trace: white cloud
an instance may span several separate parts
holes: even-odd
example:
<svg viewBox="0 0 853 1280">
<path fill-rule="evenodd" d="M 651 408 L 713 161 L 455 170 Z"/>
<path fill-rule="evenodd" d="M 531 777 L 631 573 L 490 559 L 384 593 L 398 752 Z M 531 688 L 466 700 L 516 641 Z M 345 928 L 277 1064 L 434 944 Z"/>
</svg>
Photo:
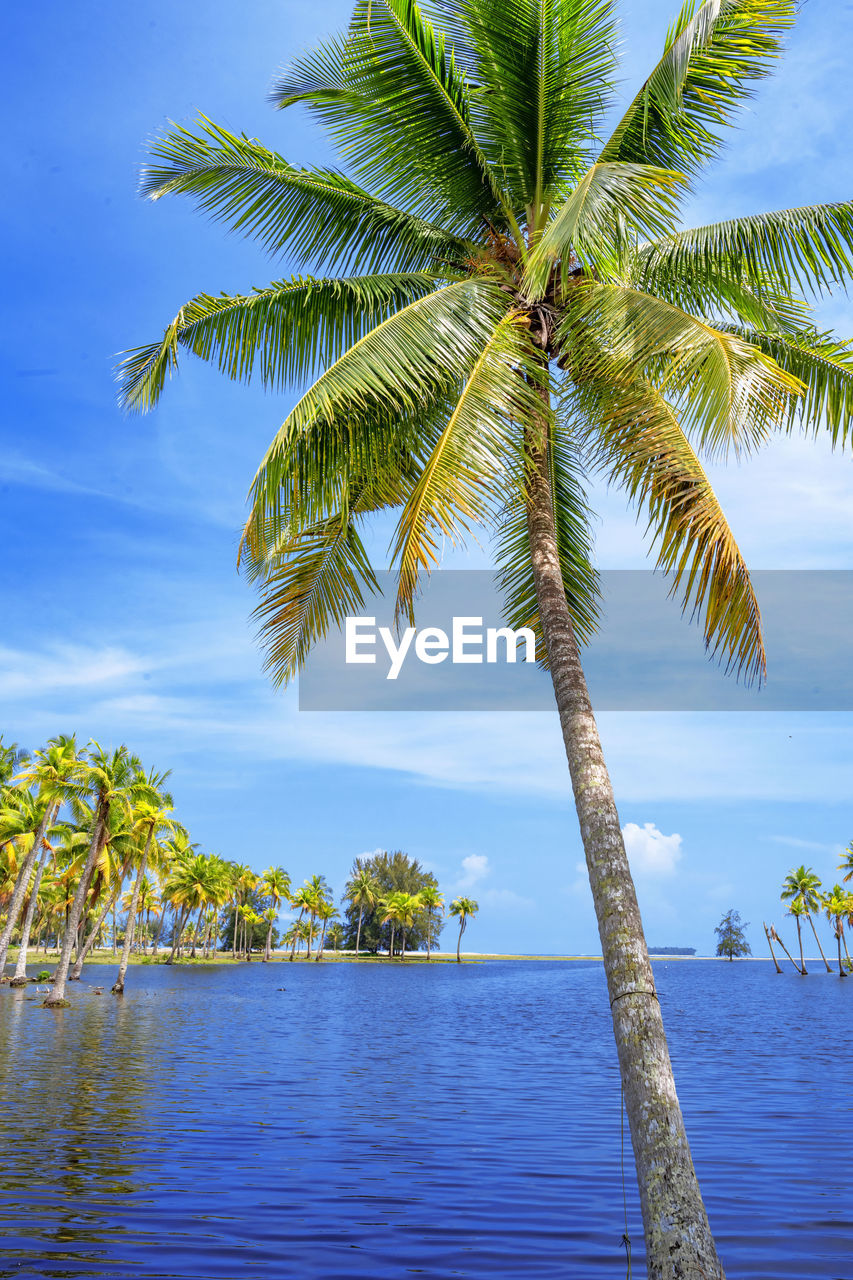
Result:
<svg viewBox="0 0 853 1280">
<path fill-rule="evenodd" d="M 654 823 L 645 823 L 642 828 L 638 824 L 629 822 L 623 829 L 625 844 L 632 870 L 643 873 L 668 875 L 674 872 L 677 864 L 682 856 L 682 837 L 677 832 L 667 836 L 659 830 Z"/>
<path fill-rule="evenodd" d="M 461 890 L 470 889 L 479 883 L 490 873 L 490 869 L 487 855 L 477 854 L 471 854 L 462 859 L 462 874 L 457 880 L 457 888 Z"/>
<path fill-rule="evenodd" d="M 509 889 L 501 889 L 489 888 L 482 896 L 482 901 L 490 908 L 512 911 L 522 910 L 527 911 L 534 909 L 536 905 L 534 900 Z"/>
</svg>

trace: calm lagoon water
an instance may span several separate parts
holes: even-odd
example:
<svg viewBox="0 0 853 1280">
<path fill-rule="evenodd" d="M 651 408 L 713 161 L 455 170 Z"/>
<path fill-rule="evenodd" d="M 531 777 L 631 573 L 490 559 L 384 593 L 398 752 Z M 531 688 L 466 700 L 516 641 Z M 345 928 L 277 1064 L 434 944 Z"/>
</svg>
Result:
<svg viewBox="0 0 853 1280">
<path fill-rule="evenodd" d="M 20 1277 L 279 1277 L 297 1280 L 399 1280 L 408 1275 L 494 1280 L 592 1280 L 626 1275 L 620 1148 L 620 1093 L 602 969 L 594 962 L 498 961 L 474 965 L 252 964 L 250 968 L 131 968 L 123 1002 L 108 994 L 112 968 L 89 967 L 66 1012 L 43 1011 L 28 991 L 0 990 L 0 1275 Z M 853 1280 L 853 1075 L 850 1064 L 853 982 L 822 974 L 776 976 L 770 963 L 658 962 L 655 967 L 682 1103 L 699 1175 L 729 1279 Z M 636 1278 L 643 1275 L 641 1226 L 626 1128 L 627 1211 Z"/>
</svg>

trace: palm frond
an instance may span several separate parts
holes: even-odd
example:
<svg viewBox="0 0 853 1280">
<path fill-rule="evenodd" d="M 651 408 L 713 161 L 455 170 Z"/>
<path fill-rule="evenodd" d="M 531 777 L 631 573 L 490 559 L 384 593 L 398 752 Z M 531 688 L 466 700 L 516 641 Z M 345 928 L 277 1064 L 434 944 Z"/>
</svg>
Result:
<svg viewBox="0 0 853 1280">
<path fill-rule="evenodd" d="M 695 277 L 715 272 L 731 274 L 759 287 L 768 278 L 789 289 L 792 283 L 802 292 L 822 293 L 853 279 L 853 200 L 777 211 L 724 221 L 670 235 L 642 248 L 638 256 L 638 269 L 647 279 Z"/>
<path fill-rule="evenodd" d="M 529 286 L 539 295 L 546 289 L 554 263 L 559 262 L 562 286 L 566 285 L 569 275 L 581 268 L 593 269 L 597 276 L 606 278 L 618 265 L 626 247 L 626 230 L 637 236 L 658 236 L 672 228 L 677 214 L 678 194 L 685 181 L 680 174 L 646 165 L 622 163 L 599 163 L 590 168 L 563 204 L 556 216 L 550 223 L 531 258 L 528 274 Z"/>
<path fill-rule="evenodd" d="M 325 270 L 418 270 L 441 262 L 465 260 L 472 245 L 438 225 L 393 207 L 334 170 L 297 168 L 259 142 L 221 128 L 202 116 L 195 132 L 176 125 L 151 147 L 151 161 L 142 171 L 140 194 L 155 200 L 171 193 L 192 196 L 200 209 L 237 231 L 259 240 L 271 255 L 287 249 L 289 258 L 299 266 L 319 261 Z"/>
<path fill-rule="evenodd" d="M 167 377 L 177 371 L 179 346 L 208 361 L 212 361 L 233 380 L 247 380 L 257 371 L 264 385 L 279 388 L 292 379 L 303 379 L 335 361 L 343 352 L 381 320 L 435 288 L 440 278 L 428 271 L 320 279 L 300 277 L 279 281 L 248 295 L 198 295 L 182 307 L 159 341 L 127 352 L 118 370 L 123 407 L 146 411 L 158 401 Z"/>
<path fill-rule="evenodd" d="M 853 429 L 853 340 L 843 341 L 832 334 L 809 330 L 796 333 L 769 333 L 732 325 L 729 331 L 742 340 L 763 351 L 804 387 L 804 394 L 790 403 L 790 425 L 799 424 L 802 429 L 816 435 L 825 427 L 829 430 L 833 444 L 846 443 Z"/>
<path fill-rule="evenodd" d="M 710 454 L 752 449 L 764 442 L 788 415 L 791 398 L 803 393 L 800 382 L 778 366 L 768 355 L 731 333 L 721 330 L 665 301 L 628 287 L 585 280 L 573 289 L 569 314 L 562 332 L 584 357 L 578 375 L 593 382 L 607 376 L 616 381 L 646 376 L 676 404 L 680 420 L 695 437 L 701 449 Z"/>
<path fill-rule="evenodd" d="M 468 82 L 472 125 L 492 167 L 499 172 L 517 202 L 528 208 L 528 223 L 541 224 L 557 188 L 568 179 L 576 180 L 591 163 L 594 131 L 609 102 L 616 64 L 614 0 L 461 0 L 440 14 Z"/>
<path fill-rule="evenodd" d="M 540 363 L 522 317 L 511 312 L 500 321 L 476 358 L 450 414 L 427 446 L 425 461 L 407 495 L 396 529 L 391 560 L 399 569 L 397 612 L 413 621 L 413 604 L 420 576 L 439 562 L 441 540 L 461 541 L 472 525 L 484 523 L 499 504 L 499 496 L 505 489 L 505 458 L 509 450 L 510 421 L 527 418 L 540 407 L 532 385 Z"/>
<path fill-rule="evenodd" d="M 291 472 L 295 448 L 306 471 L 301 482 L 300 502 L 308 502 L 312 488 L 321 486 L 326 469 L 325 448 L 333 442 L 336 449 L 346 448 L 347 434 L 382 417 L 402 423 L 426 414 L 471 367 L 510 303 L 500 288 L 485 280 L 471 279 L 450 284 L 409 304 L 361 337 L 304 395 L 285 420 L 263 460 L 252 485 L 253 512 L 250 521 L 259 537 L 268 519 L 278 519 L 281 487 Z M 311 448 L 318 450 L 316 459 L 299 446 L 301 437 L 312 432 Z M 331 424 L 334 430 L 323 434 L 323 428 Z"/>
<path fill-rule="evenodd" d="M 691 173 L 699 169 L 719 148 L 721 127 L 728 125 L 735 110 L 751 96 L 755 83 L 770 73 L 780 54 L 784 37 L 795 21 L 796 0 L 706 0 L 702 4 L 688 0 L 667 36 L 663 56 L 642 86 L 600 154 L 602 160 L 647 163 Z"/>
<path fill-rule="evenodd" d="M 357 0 L 348 34 L 301 58 L 273 89 L 273 100 L 281 107 L 304 102 L 328 127 L 348 163 L 372 188 L 421 213 L 444 220 L 467 235 L 479 231 L 484 217 L 501 221 L 506 212 L 497 176 L 491 170 L 471 128 L 468 88 L 443 37 L 424 16 L 416 0 Z"/>
<path fill-rule="evenodd" d="M 588 428 L 584 442 L 594 465 L 612 482 L 624 487 L 641 512 L 648 513 L 648 529 L 657 548 L 657 566 L 672 578 L 671 594 L 681 595 L 683 610 L 702 614 L 706 648 L 748 681 L 763 678 L 766 664 L 760 612 L 748 569 L 713 489 L 670 404 L 651 383 L 638 379 L 633 386 L 612 383 L 585 387 L 580 396 L 587 412 Z"/>
<path fill-rule="evenodd" d="M 581 644 L 587 644 L 598 629 L 600 597 L 599 578 L 593 562 L 592 516 L 586 493 L 586 477 L 573 424 L 558 412 L 549 435 L 549 475 L 554 525 L 566 599 L 576 636 Z M 547 667 L 546 649 L 542 634 L 532 564 L 523 478 L 520 474 L 509 488 L 507 500 L 498 518 L 494 543 L 496 555 L 497 583 L 504 596 L 506 620 L 513 629 L 527 627 L 533 629 L 541 664 Z"/>
</svg>

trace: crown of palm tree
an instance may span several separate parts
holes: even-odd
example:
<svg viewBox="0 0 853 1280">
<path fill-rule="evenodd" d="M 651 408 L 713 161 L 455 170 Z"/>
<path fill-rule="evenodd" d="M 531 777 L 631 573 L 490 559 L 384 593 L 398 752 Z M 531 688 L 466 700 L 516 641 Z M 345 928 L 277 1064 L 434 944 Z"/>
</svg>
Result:
<svg viewBox="0 0 853 1280">
<path fill-rule="evenodd" d="M 802 865 L 789 873 L 785 880 L 781 895 L 782 900 L 791 900 L 790 910 L 792 914 L 807 914 L 818 909 L 820 905 L 820 893 L 821 881 L 812 868 Z"/>
<path fill-rule="evenodd" d="M 492 532 L 511 624 L 540 626 L 525 524 L 525 487 L 532 465 L 547 470 L 566 594 L 577 635 L 589 638 L 597 623 L 597 588 L 584 479 L 592 471 L 626 490 L 647 522 L 658 560 L 688 608 L 702 611 L 707 646 L 749 677 L 765 668 L 760 613 L 743 558 L 702 465 L 702 457 L 754 450 L 779 429 L 828 430 L 834 442 L 848 435 L 853 381 L 852 346 L 816 329 L 808 300 L 850 277 L 853 266 L 853 203 L 845 202 L 785 210 L 684 230 L 678 212 L 695 179 L 720 150 L 723 129 L 775 63 L 796 11 L 796 0 L 688 0 L 667 35 L 663 55 L 612 131 L 607 129 L 617 71 L 613 0 L 436 0 L 429 21 L 415 0 L 358 0 L 347 32 L 297 61 L 277 82 L 273 99 L 282 110 L 301 103 L 329 130 L 346 170 L 297 168 L 256 140 L 234 135 L 203 117 L 195 129 L 173 128 L 155 145 L 142 190 L 153 199 L 176 193 L 303 268 L 322 263 L 322 274 L 290 277 L 240 296 L 200 294 L 185 304 L 159 341 L 129 353 L 123 367 L 125 405 L 145 410 L 156 402 L 183 349 L 215 363 L 229 376 L 276 387 L 320 374 L 280 427 L 254 479 L 241 559 L 263 591 L 258 613 L 272 673 L 285 681 L 332 622 L 358 609 L 377 584 L 362 535 L 369 518 L 392 509 L 399 515 L 391 550 L 399 576 L 398 608 L 410 616 L 420 575 L 437 563 L 442 539 L 464 540 L 477 524 Z"/>
</svg>

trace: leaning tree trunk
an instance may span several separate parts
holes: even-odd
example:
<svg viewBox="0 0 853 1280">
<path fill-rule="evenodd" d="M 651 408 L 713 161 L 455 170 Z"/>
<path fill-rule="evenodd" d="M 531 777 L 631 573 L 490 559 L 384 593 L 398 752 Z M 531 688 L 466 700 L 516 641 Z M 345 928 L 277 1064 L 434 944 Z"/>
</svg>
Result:
<svg viewBox="0 0 853 1280">
<path fill-rule="evenodd" d="M 148 835 L 142 857 L 133 888 L 128 912 L 123 949 L 117 978 L 111 990 L 113 994 L 123 995 L 126 972 L 128 965 L 141 887 L 145 872 L 154 830 L 151 825 Z"/>
<path fill-rule="evenodd" d="M 465 927 L 465 919 L 463 916 L 460 922 L 459 936 L 458 934 L 456 955 L 457 963 L 461 963 L 461 956 L 460 952 L 462 935 Z"/>
<path fill-rule="evenodd" d="M 9 905 L 6 923 L 0 938 L 0 976 L 4 972 L 7 960 L 9 944 L 19 916 L 32 872 L 37 860 L 45 834 L 55 813 L 59 809 L 59 804 L 48 804 L 46 808 L 34 837 L 32 848 L 26 856 L 17 877 L 11 900 Z"/>
<path fill-rule="evenodd" d="M 533 451 L 527 485 L 527 517 L 529 541 L 539 614 L 567 756 L 598 924 L 626 1109 L 628 1115 L 641 1200 L 649 1280 L 720 1280 L 723 1276 L 695 1171 L 676 1091 L 660 1007 L 616 807 L 569 612 L 555 535 L 546 454 L 542 447 Z"/>
<path fill-rule="evenodd" d="M 46 844 L 42 855 L 37 864 L 35 876 L 26 911 L 22 928 L 15 973 L 11 981 L 10 985 L 14 987 L 26 985 L 28 980 L 26 974 L 27 957 L 31 928 L 37 904 L 38 892 L 49 850 Z"/>
<path fill-rule="evenodd" d="M 776 974 L 782 974 L 782 969 L 777 960 L 773 947 L 771 938 L 767 928 L 766 924 L 763 924 L 764 929 L 767 939 L 770 951 L 775 966 Z"/>
<path fill-rule="evenodd" d="M 102 908 L 91 931 L 80 949 L 76 960 L 69 974 L 69 980 L 74 981 L 80 979 L 85 961 L 90 951 L 96 943 L 99 933 L 108 914 L 112 909 L 113 915 L 113 949 L 115 953 L 115 906 L 128 866 L 126 861 L 121 870 L 115 889 Z"/>
<path fill-rule="evenodd" d="M 794 967 L 798 974 L 802 974 L 802 972 L 796 961 L 787 948 L 780 936 L 775 930 L 774 926 L 771 925 L 770 930 L 770 934 L 779 944 Z"/>
<path fill-rule="evenodd" d="M 363 905 L 360 906 L 357 930 L 356 948 L 355 957 L 357 959 L 359 955 L 360 941 L 360 937 L 362 925 L 363 911 Z"/>
<path fill-rule="evenodd" d="M 807 971 L 805 964 L 801 931 L 801 927 L 800 916 L 795 916 L 797 929 L 800 958 L 800 971 L 802 976 L 807 976 Z"/>
<path fill-rule="evenodd" d="M 815 939 L 821 956 L 824 962 L 827 972 L 831 973 L 832 969 L 823 951 L 815 925 L 810 913 L 807 913 L 807 917 L 812 928 Z"/>
<path fill-rule="evenodd" d="M 836 931 L 837 941 L 838 963 L 839 971 L 839 975 L 841 978 L 848 976 L 844 970 L 842 962 L 841 943 L 841 931 Z"/>
<path fill-rule="evenodd" d="M 179 950 L 182 935 L 190 909 L 188 905 L 182 911 L 173 924 L 173 934 L 171 951 L 165 963 L 168 965 L 172 964 L 177 950 Z"/>
<path fill-rule="evenodd" d="M 101 836 L 107 822 L 107 813 L 102 813 L 96 820 L 88 854 L 68 916 L 59 959 L 57 965 L 54 978 L 53 990 L 44 1002 L 44 1007 L 60 1007 L 66 1005 L 65 990 L 72 953 L 91 877 L 100 847 Z"/>
</svg>

